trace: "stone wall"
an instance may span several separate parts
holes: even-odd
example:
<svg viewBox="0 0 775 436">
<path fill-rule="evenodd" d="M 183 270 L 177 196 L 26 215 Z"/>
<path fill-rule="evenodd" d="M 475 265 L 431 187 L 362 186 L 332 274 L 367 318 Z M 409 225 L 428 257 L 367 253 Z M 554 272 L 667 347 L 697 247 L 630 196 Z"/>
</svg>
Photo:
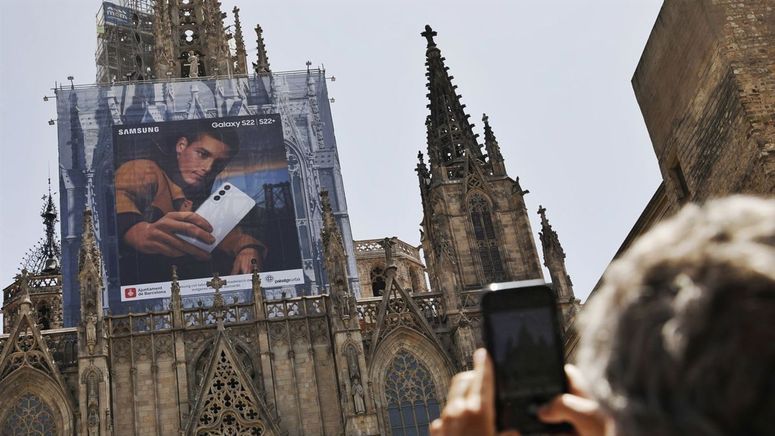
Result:
<svg viewBox="0 0 775 436">
<path fill-rule="evenodd" d="M 648 129 L 673 209 L 686 200 L 701 201 L 711 197 L 739 193 L 772 194 L 774 190 L 772 153 L 775 149 L 775 15 L 771 1 L 712 1 L 692 2 L 667 0 L 661 10 L 633 78 L 632 83 Z"/>
</svg>

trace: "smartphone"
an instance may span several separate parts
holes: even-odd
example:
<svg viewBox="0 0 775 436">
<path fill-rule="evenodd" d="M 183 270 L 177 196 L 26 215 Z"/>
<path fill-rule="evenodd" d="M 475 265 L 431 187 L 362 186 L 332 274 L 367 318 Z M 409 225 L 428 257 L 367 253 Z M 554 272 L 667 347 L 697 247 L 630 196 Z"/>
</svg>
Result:
<svg viewBox="0 0 775 436">
<path fill-rule="evenodd" d="M 240 190 L 232 184 L 227 182 L 218 187 L 205 202 L 200 205 L 195 212 L 209 222 L 213 229 L 212 234 L 215 240 L 212 244 L 208 244 L 195 238 L 186 235 L 176 234 L 177 237 L 207 252 L 211 252 L 226 236 L 248 213 L 257 204 L 250 196 Z"/>
<path fill-rule="evenodd" d="M 557 395 L 568 391 L 567 380 L 564 371 L 564 354 L 557 312 L 556 298 L 550 287 L 541 280 L 524 281 L 490 285 L 481 302 L 484 325 L 483 334 L 486 347 L 495 365 L 496 424 L 499 431 L 515 429 L 523 434 L 572 432 L 570 424 L 546 424 L 537 419 L 537 410 Z"/>
</svg>

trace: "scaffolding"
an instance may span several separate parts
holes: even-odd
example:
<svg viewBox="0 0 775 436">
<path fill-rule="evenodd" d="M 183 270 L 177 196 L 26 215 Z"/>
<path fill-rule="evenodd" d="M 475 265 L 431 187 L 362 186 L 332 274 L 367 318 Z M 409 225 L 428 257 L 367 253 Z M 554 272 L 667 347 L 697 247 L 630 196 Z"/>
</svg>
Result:
<svg viewBox="0 0 775 436">
<path fill-rule="evenodd" d="M 123 0 L 118 4 L 103 2 L 96 16 L 96 22 L 98 38 L 95 59 L 97 68 L 96 81 L 102 84 L 126 81 L 146 80 L 154 78 L 153 65 L 153 49 L 154 45 L 153 26 L 153 0 Z"/>
</svg>

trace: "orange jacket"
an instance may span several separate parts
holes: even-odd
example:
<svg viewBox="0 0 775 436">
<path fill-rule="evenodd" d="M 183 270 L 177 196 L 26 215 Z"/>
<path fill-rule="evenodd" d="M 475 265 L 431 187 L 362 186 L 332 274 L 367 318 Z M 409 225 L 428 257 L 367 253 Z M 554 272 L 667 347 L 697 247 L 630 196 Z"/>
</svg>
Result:
<svg viewBox="0 0 775 436">
<path fill-rule="evenodd" d="M 192 207 L 192 202 L 186 198 L 182 188 L 173 181 L 154 160 L 138 159 L 126 162 L 119 167 L 115 174 L 116 209 L 117 215 L 128 214 L 137 216 L 129 220 L 122 220 L 128 223 L 120 231 L 119 236 L 123 239 L 123 234 L 137 222 L 148 221 L 147 211 L 152 208 L 156 209 L 162 216 L 167 213 L 175 211 L 190 211 Z M 259 249 L 263 258 L 265 258 L 267 250 L 264 244 L 253 237 L 245 233 L 237 226 L 223 239 L 216 249 L 233 257 L 244 248 L 251 247 Z"/>
</svg>

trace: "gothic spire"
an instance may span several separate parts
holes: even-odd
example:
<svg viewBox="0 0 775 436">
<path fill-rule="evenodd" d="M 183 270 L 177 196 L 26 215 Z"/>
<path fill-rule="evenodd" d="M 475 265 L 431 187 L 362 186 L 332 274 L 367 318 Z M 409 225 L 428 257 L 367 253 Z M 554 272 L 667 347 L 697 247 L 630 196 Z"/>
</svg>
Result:
<svg viewBox="0 0 775 436">
<path fill-rule="evenodd" d="M 162 79 L 177 76 L 176 66 L 173 54 L 172 24 L 170 17 L 170 8 L 166 1 L 156 1 L 154 5 L 153 30 L 154 38 L 154 70 L 156 77 Z M 190 16 L 186 16 L 182 21 L 190 20 Z"/>
<path fill-rule="evenodd" d="M 236 59 L 235 74 L 247 74 L 247 57 L 239 14 L 239 9 L 236 5 L 233 9 L 235 24 L 235 29 L 234 36 L 236 47 Z"/>
<path fill-rule="evenodd" d="M 452 84 L 453 76 L 448 74 L 448 67 L 444 65 L 445 58 L 441 56 L 441 52 L 432 38 L 438 34 L 427 24 L 421 35 L 427 39 L 426 60 L 428 83 L 428 92 L 430 114 L 426 121 L 428 137 L 428 153 L 431 167 L 442 165 L 448 167 L 450 176 L 457 178 L 453 167 L 460 165 L 468 153 L 480 161 L 484 162 L 481 148 L 476 139 L 478 135 L 473 133 L 473 125 L 468 122 L 469 116 L 464 112 L 465 105 L 460 102 L 461 95 L 456 94 L 457 86 Z"/>
<path fill-rule="evenodd" d="M 482 120 L 484 124 L 485 142 L 485 146 L 488 157 L 488 161 L 492 169 L 493 175 L 506 175 L 504 161 L 498 142 L 489 123 L 489 117 L 485 114 L 483 114 Z"/>
<path fill-rule="evenodd" d="M 339 255 L 344 253 L 344 247 L 342 235 L 335 218 L 330 203 L 328 191 L 321 191 L 320 195 L 323 220 L 322 238 L 325 253 L 327 257 L 331 255 L 338 257 Z"/>
<path fill-rule="evenodd" d="M 46 230 L 46 239 L 42 249 L 42 254 L 45 261 L 42 272 L 54 272 L 59 270 L 59 258 L 60 250 L 58 242 L 55 235 L 55 226 L 58 221 L 58 213 L 53 201 L 51 190 L 51 181 L 49 177 L 48 184 L 48 195 L 44 197 L 45 205 L 41 215 L 43 219 Z"/>
<path fill-rule="evenodd" d="M 51 181 L 49 177 L 49 183 L 48 194 L 42 197 L 43 203 L 40 215 L 43 220 L 45 230 L 45 234 L 34 247 L 28 250 L 21 262 L 20 268 L 28 271 L 32 274 L 55 274 L 59 272 L 61 252 L 59 242 L 56 237 L 56 224 L 59 220 L 57 210 L 53 200 L 51 189 Z"/>
<path fill-rule="evenodd" d="M 257 62 L 253 63 L 254 70 L 258 75 L 262 75 L 271 73 L 270 65 L 269 63 L 267 51 L 264 41 L 263 36 L 263 31 L 260 25 L 256 25 L 255 30 L 256 34 L 257 52 Z"/>
<path fill-rule="evenodd" d="M 558 235 L 553 229 L 546 216 L 546 209 L 539 205 L 538 213 L 541 217 L 541 230 L 539 233 L 543 248 L 545 257 L 547 256 L 548 252 L 563 259 L 565 258 L 565 254 L 559 241 Z"/>
<path fill-rule="evenodd" d="M 333 213 L 327 191 L 321 191 L 320 195 L 323 220 L 322 234 L 324 258 L 327 279 L 330 289 L 329 293 L 332 298 L 338 314 L 343 320 L 355 319 L 355 303 L 354 298 L 350 291 L 347 276 L 347 260 L 342 235 Z"/>
<path fill-rule="evenodd" d="M 183 326 L 182 310 L 183 306 L 180 290 L 180 285 L 178 279 L 177 266 L 173 265 L 171 269 L 171 287 L 170 310 L 172 311 L 173 325 L 175 327 L 179 327 Z"/>
<path fill-rule="evenodd" d="M 575 299 L 572 287 L 572 283 L 567 271 L 565 264 L 565 253 L 561 245 L 557 234 L 554 230 L 546 217 L 546 209 L 539 205 L 538 213 L 541 217 L 541 229 L 539 233 L 544 256 L 544 264 L 549 271 L 554 289 L 559 299 L 559 303 L 573 303 Z"/>
<path fill-rule="evenodd" d="M 79 255 L 79 276 L 89 273 L 99 278 L 101 277 L 101 257 L 94 231 L 92 219 L 92 211 L 89 209 L 85 209 L 83 219 L 83 230 L 80 250 Z"/>
</svg>

